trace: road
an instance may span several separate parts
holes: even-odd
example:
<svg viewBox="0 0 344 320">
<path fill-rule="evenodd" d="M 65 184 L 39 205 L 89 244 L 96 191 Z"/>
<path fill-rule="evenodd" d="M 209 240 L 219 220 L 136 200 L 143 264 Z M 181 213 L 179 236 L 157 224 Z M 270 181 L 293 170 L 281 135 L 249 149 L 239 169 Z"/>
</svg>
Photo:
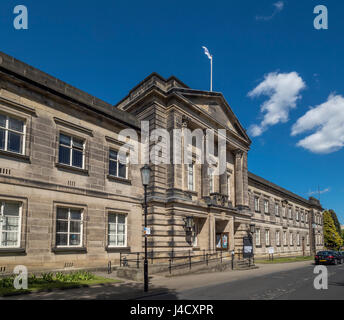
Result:
<svg viewBox="0 0 344 320">
<path fill-rule="evenodd" d="M 314 274 L 315 265 L 308 265 L 300 268 L 282 271 L 268 274 L 260 275 L 246 279 L 233 280 L 226 282 L 184 290 L 177 290 L 172 294 L 167 293 L 144 298 L 146 300 L 205 300 L 332 300 L 344 300 L 344 265 L 332 266 L 327 266 L 329 275 L 328 284 L 328 290 L 316 290 L 314 287 L 314 280 L 317 274 Z"/>
</svg>

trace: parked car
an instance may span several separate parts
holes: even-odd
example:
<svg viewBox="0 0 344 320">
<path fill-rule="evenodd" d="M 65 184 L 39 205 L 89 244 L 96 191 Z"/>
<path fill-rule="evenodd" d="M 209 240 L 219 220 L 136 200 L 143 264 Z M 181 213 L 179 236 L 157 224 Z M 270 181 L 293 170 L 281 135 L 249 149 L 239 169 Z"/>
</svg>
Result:
<svg viewBox="0 0 344 320">
<path fill-rule="evenodd" d="M 332 264 L 336 265 L 343 262 L 344 257 L 340 254 L 338 252 L 329 250 L 330 251 L 321 251 L 316 254 L 315 259 L 315 263 L 316 265 L 321 264 Z"/>
<path fill-rule="evenodd" d="M 340 260 L 340 264 L 344 263 L 344 251 L 337 251 L 337 254 L 339 255 L 341 262 Z"/>
</svg>

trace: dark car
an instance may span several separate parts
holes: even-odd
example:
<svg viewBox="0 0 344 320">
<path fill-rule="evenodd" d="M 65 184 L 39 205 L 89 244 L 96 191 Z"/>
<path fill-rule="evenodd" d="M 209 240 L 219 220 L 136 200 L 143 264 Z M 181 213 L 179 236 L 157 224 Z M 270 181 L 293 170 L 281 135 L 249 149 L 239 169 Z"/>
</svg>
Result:
<svg viewBox="0 0 344 320">
<path fill-rule="evenodd" d="M 344 251 L 337 251 L 337 253 L 340 258 L 340 263 L 339 261 L 340 264 L 344 263 Z"/>
<path fill-rule="evenodd" d="M 337 265 L 338 263 L 342 263 L 342 262 L 344 258 L 342 255 L 335 251 L 321 251 L 317 253 L 315 257 L 315 264 L 332 264 Z"/>
</svg>

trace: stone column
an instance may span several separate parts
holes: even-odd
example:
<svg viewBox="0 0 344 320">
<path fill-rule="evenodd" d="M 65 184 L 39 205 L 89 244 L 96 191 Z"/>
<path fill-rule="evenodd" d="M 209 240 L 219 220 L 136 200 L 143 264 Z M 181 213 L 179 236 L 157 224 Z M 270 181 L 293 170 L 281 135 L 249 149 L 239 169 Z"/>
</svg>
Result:
<svg viewBox="0 0 344 320">
<path fill-rule="evenodd" d="M 249 205 L 248 190 L 248 182 L 247 159 L 247 153 L 242 150 L 236 150 L 235 153 L 235 187 L 236 201 L 235 206 L 238 207 L 248 207 Z"/>
<path fill-rule="evenodd" d="M 236 201 L 235 205 L 236 207 L 244 205 L 243 200 L 243 170 L 242 165 L 243 151 L 241 150 L 236 150 L 235 153 L 235 187 Z"/>
</svg>

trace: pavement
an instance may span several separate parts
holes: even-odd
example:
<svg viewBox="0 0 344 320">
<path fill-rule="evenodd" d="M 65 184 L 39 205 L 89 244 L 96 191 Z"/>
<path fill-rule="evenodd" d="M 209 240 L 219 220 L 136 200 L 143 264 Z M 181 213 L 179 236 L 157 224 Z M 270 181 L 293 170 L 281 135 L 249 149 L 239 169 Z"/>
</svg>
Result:
<svg viewBox="0 0 344 320">
<path fill-rule="evenodd" d="M 239 300 L 304 299 L 344 299 L 344 265 L 329 266 L 329 290 L 318 291 L 314 289 L 313 282 L 316 276 L 313 272 L 315 267 L 311 261 L 290 263 L 258 265 L 259 269 L 240 271 L 240 270 L 211 273 L 195 274 L 168 278 L 157 275 L 150 276 L 150 289 L 148 294 L 143 294 L 143 283 L 125 280 L 120 283 L 93 286 L 88 288 L 84 288 L 35 293 L 25 295 L 1 298 L 3 300 L 9 299 L 14 300 L 73 300 L 130 300 L 134 299 L 143 300 L 186 300 L 190 299 L 203 300 Z M 114 274 L 98 273 L 99 276 L 114 277 Z"/>
</svg>

